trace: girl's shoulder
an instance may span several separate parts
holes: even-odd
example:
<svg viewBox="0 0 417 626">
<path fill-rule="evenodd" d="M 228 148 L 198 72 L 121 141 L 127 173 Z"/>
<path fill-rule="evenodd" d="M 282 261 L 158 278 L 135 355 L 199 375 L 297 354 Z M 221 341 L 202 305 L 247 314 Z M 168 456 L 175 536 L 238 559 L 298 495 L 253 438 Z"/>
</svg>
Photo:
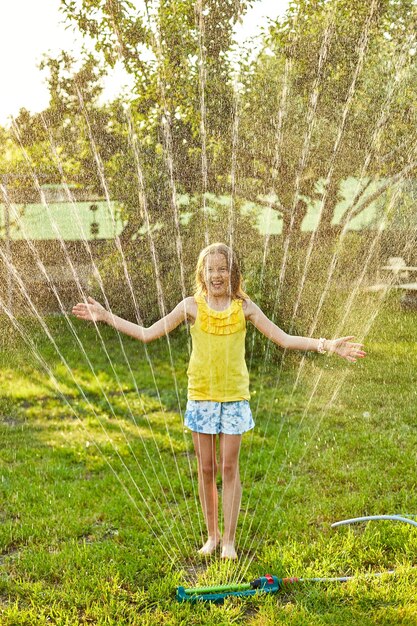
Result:
<svg viewBox="0 0 417 626">
<path fill-rule="evenodd" d="M 256 305 L 255 304 L 249 297 L 247 297 L 243 299 L 242 304 L 242 308 L 244 312 L 246 320 L 247 319 L 248 319 L 254 314 Z"/>
<path fill-rule="evenodd" d="M 198 305 L 195 296 L 189 296 L 189 297 L 184 298 L 183 303 L 185 306 L 186 315 L 188 320 L 194 322 L 197 316 Z"/>
</svg>

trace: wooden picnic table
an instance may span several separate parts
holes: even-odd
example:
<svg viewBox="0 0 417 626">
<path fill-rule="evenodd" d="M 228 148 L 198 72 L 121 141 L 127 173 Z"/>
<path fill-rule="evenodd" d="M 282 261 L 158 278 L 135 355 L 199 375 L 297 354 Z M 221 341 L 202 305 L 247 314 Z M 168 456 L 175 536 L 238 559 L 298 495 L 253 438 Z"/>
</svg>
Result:
<svg viewBox="0 0 417 626">
<path fill-rule="evenodd" d="M 403 288 L 404 283 L 401 283 L 401 280 L 405 280 L 409 279 L 409 274 L 417 271 L 417 266 L 407 266 L 403 260 L 395 262 L 391 262 L 390 264 L 379 267 L 379 271 L 390 272 L 392 279 L 394 282 L 393 286 Z M 408 290 L 413 290 L 415 289 L 412 285 Z M 408 283 L 406 284 L 414 285 L 414 283 Z"/>
<path fill-rule="evenodd" d="M 394 288 L 401 289 L 407 291 L 417 291 L 417 282 L 413 282 L 415 283 L 404 283 L 393 285 Z"/>
<path fill-rule="evenodd" d="M 409 277 L 409 273 L 417 272 L 417 266 L 407 266 L 401 257 L 390 259 L 388 264 L 379 267 L 377 275 L 377 283 L 372 285 L 368 285 L 365 289 L 372 292 L 380 291 L 388 288 L 395 288 L 400 289 L 406 292 L 413 292 L 417 291 L 417 282 L 400 282 L 401 280 L 407 280 Z M 392 277 L 388 285 L 385 279 L 379 277 L 379 271 L 391 272 Z"/>
</svg>

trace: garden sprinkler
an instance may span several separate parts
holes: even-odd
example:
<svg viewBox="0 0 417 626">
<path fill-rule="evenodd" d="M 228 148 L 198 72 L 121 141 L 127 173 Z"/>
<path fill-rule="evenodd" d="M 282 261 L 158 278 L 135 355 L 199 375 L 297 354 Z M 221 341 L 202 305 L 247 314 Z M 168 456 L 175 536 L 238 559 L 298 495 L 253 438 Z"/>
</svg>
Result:
<svg viewBox="0 0 417 626">
<path fill-rule="evenodd" d="M 183 587 L 178 587 L 176 596 L 178 601 L 195 603 L 208 601 L 220 604 L 223 603 L 226 597 L 243 597 L 252 596 L 261 593 L 276 593 L 285 585 L 297 582 L 297 578 L 280 578 L 267 574 L 256 579 L 249 583 L 223 585 L 210 587 L 199 587 L 186 589 Z"/>
<path fill-rule="evenodd" d="M 330 577 L 302 578 L 293 577 L 291 578 L 281 578 L 268 574 L 267 574 L 248 583 L 223 585 L 210 587 L 199 587 L 186 589 L 182 586 L 177 588 L 176 598 L 180 602 L 189 602 L 193 603 L 204 602 L 213 602 L 221 605 L 227 597 L 244 597 L 267 593 L 277 593 L 285 587 L 298 583 L 325 582 L 345 582 L 354 579 L 358 576 Z M 364 578 L 383 576 L 387 574 L 394 574 L 395 570 L 389 570 L 385 572 L 365 574 Z"/>
<path fill-rule="evenodd" d="M 345 582 L 353 579 L 357 579 L 357 576 L 302 578 L 293 577 L 291 578 L 280 578 L 270 574 L 266 574 L 249 583 L 231 584 L 208 587 L 185 588 L 181 586 L 177 588 L 176 597 L 179 602 L 189 602 L 193 603 L 204 602 L 213 602 L 221 605 L 227 597 L 245 597 L 268 593 L 277 593 L 285 587 L 298 583 L 321 582 Z M 411 519 L 416 515 L 380 515 L 355 518 L 340 521 L 331 525 L 333 527 L 374 520 L 389 520 L 402 522 L 417 526 L 417 522 Z M 395 574 L 395 570 L 389 570 L 384 572 L 371 573 L 365 574 L 360 577 L 367 578 L 373 578 L 382 576 Z"/>
</svg>

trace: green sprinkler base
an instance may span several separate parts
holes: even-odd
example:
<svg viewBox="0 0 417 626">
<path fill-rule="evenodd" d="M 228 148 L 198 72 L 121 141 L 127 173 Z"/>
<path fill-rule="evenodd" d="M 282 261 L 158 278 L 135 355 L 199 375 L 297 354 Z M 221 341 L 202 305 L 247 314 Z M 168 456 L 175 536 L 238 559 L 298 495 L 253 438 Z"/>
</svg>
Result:
<svg viewBox="0 0 417 626">
<path fill-rule="evenodd" d="M 298 578 L 285 578 L 283 579 L 267 574 L 266 575 L 256 579 L 250 583 L 223 585 L 219 586 L 194 588 L 187 589 L 183 587 L 177 587 L 176 597 L 179 602 L 190 602 L 192 603 L 205 602 L 223 603 L 226 597 L 239 597 L 252 596 L 265 593 L 277 593 L 284 585 L 297 582 Z"/>
</svg>

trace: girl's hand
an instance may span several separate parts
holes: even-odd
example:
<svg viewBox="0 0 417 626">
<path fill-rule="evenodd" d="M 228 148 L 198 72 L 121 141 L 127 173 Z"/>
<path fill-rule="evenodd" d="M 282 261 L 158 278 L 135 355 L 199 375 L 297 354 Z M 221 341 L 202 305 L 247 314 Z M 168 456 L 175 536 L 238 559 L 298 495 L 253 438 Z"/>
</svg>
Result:
<svg viewBox="0 0 417 626">
<path fill-rule="evenodd" d="M 355 343 L 351 343 L 350 340 L 354 339 L 354 336 L 349 336 L 345 337 L 332 340 L 328 340 L 329 347 L 328 349 L 330 353 L 334 353 L 347 360 L 351 362 L 356 362 L 356 358 L 362 358 L 366 356 L 366 352 L 362 350 L 364 344 Z"/>
<path fill-rule="evenodd" d="M 101 304 L 89 296 L 87 300 L 88 303 L 79 303 L 74 306 L 71 312 L 79 319 L 96 322 L 99 321 L 106 321 L 108 313 L 107 311 Z"/>
</svg>

